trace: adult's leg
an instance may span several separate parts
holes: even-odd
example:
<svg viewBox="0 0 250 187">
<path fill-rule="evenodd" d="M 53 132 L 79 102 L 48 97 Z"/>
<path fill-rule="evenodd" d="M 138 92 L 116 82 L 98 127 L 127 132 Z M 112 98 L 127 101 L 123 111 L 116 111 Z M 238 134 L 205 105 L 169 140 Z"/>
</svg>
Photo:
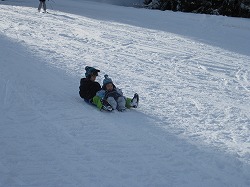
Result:
<svg viewBox="0 0 250 187">
<path fill-rule="evenodd" d="M 44 4 L 40 1 L 38 8 L 39 13 L 42 7 L 42 4 Z"/>
<path fill-rule="evenodd" d="M 45 13 L 46 11 L 46 4 L 44 0 L 43 5 L 43 9 Z"/>
<path fill-rule="evenodd" d="M 132 99 L 130 98 L 126 98 L 126 105 L 125 103 L 126 108 L 131 108 L 131 103 Z"/>
<path fill-rule="evenodd" d="M 99 110 L 100 109 L 101 109 L 103 105 L 101 101 L 101 98 L 98 96 L 94 96 L 92 100 L 93 100 L 93 104 L 95 104 Z"/>
</svg>

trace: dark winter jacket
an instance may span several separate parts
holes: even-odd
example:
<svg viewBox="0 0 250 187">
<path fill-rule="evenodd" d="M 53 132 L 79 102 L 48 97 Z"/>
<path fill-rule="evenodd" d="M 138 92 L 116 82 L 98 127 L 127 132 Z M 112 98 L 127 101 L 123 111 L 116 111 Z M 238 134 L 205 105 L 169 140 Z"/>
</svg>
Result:
<svg viewBox="0 0 250 187">
<path fill-rule="evenodd" d="M 87 78 L 82 78 L 80 81 L 79 93 L 80 97 L 86 100 L 90 100 L 97 94 L 95 93 L 99 91 L 100 89 L 101 91 L 101 87 L 100 84 L 98 82 L 94 82 Z"/>
</svg>

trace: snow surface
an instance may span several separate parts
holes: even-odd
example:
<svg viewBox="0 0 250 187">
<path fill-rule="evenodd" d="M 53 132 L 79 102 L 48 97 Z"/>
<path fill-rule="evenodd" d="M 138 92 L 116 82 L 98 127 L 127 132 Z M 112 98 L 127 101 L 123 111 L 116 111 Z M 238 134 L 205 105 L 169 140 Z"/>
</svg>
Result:
<svg viewBox="0 0 250 187">
<path fill-rule="evenodd" d="M 209 186 L 226 187 L 233 186 L 250 187 L 250 19 L 156 11 L 78 0 L 47 1 L 49 14 L 37 13 L 38 1 L 1 1 L 0 8 L 0 138 L 0 187 L 9 187 L 30 186 L 34 187 L 131 186 L 183 186 L 188 187 Z M 122 88 L 125 95 L 131 97 L 135 91 L 140 94 L 140 105 L 138 109 L 124 112 L 105 113 L 85 104 L 78 94 L 79 79 L 84 75 L 84 68 L 87 64 L 102 69 L 97 81 L 102 82 L 103 75 L 107 73 L 118 87 Z"/>
</svg>

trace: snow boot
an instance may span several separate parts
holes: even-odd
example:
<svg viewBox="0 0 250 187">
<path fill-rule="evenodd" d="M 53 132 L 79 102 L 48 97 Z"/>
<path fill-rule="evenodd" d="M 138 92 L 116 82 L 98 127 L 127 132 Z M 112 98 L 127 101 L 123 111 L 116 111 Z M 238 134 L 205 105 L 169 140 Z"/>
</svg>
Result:
<svg viewBox="0 0 250 187">
<path fill-rule="evenodd" d="M 102 100 L 102 106 L 101 110 L 103 110 L 111 112 L 113 109 L 111 105 L 105 100 Z"/>
<path fill-rule="evenodd" d="M 132 97 L 131 104 L 130 103 L 131 107 L 136 108 L 138 107 L 139 101 L 139 95 L 136 93 L 135 92 L 133 99 Z"/>
</svg>

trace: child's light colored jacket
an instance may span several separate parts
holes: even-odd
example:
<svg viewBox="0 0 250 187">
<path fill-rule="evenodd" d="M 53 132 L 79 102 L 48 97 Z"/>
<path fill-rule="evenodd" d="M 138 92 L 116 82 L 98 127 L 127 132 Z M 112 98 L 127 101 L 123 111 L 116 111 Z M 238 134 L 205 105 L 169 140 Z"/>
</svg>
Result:
<svg viewBox="0 0 250 187">
<path fill-rule="evenodd" d="M 117 88 L 115 88 L 111 91 L 109 91 L 102 89 L 96 93 L 96 95 L 103 99 L 107 99 L 109 97 L 114 97 L 116 99 L 119 97 L 123 97 L 123 93 L 121 89 Z"/>
</svg>

